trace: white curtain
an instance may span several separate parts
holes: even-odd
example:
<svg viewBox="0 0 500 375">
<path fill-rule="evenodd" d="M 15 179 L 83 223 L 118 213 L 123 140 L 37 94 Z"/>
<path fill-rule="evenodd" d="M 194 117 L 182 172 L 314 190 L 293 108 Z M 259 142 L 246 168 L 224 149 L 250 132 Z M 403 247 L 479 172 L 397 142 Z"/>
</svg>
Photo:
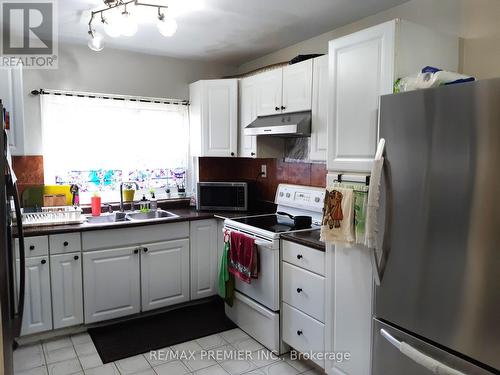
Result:
<svg viewBox="0 0 500 375">
<path fill-rule="evenodd" d="M 84 173 L 91 171 L 115 171 L 109 174 L 111 179 L 116 179 L 105 186 L 88 185 L 83 188 L 84 192 L 92 193 L 92 190 L 99 190 L 104 200 L 117 200 L 116 187 L 122 180 L 134 179 L 139 181 L 142 189 L 158 188 L 167 183 L 175 186 L 169 170 L 187 170 L 188 164 L 189 130 L 187 106 L 171 104 L 144 103 L 131 101 L 55 95 L 41 95 L 45 184 L 54 184 L 58 181 L 66 181 L 69 174 Z M 169 173 L 166 179 L 147 180 L 158 171 Z"/>
</svg>

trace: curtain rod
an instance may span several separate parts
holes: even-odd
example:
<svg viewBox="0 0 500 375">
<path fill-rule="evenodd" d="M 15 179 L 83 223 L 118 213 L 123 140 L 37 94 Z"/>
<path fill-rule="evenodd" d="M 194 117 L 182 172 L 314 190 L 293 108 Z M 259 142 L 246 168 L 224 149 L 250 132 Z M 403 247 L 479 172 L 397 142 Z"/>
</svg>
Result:
<svg viewBox="0 0 500 375">
<path fill-rule="evenodd" d="M 79 97 L 94 98 L 114 100 L 123 101 L 127 101 L 147 103 L 169 104 L 180 105 L 190 105 L 188 100 L 161 98 L 148 97 L 134 96 L 125 95 L 105 94 L 84 92 L 70 91 L 55 90 L 45 89 L 39 89 L 37 90 L 32 90 L 31 94 L 36 96 L 39 95 L 51 95 L 75 97 Z"/>
</svg>

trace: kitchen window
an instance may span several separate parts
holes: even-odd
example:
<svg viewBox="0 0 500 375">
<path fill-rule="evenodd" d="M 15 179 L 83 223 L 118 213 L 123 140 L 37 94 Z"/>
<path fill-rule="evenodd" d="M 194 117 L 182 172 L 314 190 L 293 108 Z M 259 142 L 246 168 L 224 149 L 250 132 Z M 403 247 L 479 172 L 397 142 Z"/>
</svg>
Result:
<svg viewBox="0 0 500 375">
<path fill-rule="evenodd" d="M 189 132 L 187 106 L 178 104 L 155 103 L 75 96 L 55 95 L 41 95 L 44 166 L 45 185 L 76 183 L 80 188 L 80 198 L 82 203 L 88 203 L 93 194 L 98 193 L 104 201 L 119 201 L 119 186 L 122 181 L 136 181 L 144 193 L 153 188 L 156 192 L 157 199 L 165 196 L 165 189 L 170 188 L 174 194 L 179 186 L 185 187 L 188 164 Z"/>
</svg>

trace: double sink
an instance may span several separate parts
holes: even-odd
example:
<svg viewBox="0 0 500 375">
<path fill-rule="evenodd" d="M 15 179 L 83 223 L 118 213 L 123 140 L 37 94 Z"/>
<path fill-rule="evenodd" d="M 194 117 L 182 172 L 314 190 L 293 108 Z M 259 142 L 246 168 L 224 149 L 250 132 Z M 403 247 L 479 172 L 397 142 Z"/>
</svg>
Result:
<svg viewBox="0 0 500 375">
<path fill-rule="evenodd" d="M 157 211 L 140 212 L 142 211 L 119 212 L 112 213 L 108 214 L 104 214 L 100 216 L 87 216 L 87 224 L 101 225 L 104 224 L 126 222 L 133 222 L 156 221 L 160 221 L 178 218 L 179 216 L 170 212 L 162 210 L 155 210 Z"/>
</svg>

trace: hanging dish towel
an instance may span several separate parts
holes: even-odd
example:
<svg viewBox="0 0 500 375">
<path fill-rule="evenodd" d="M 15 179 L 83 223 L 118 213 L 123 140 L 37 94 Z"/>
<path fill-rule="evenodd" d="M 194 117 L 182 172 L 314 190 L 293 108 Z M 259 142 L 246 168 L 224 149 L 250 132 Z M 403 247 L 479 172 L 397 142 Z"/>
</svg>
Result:
<svg viewBox="0 0 500 375">
<path fill-rule="evenodd" d="M 366 238 L 365 232 L 366 220 L 366 212 L 368 200 L 368 190 L 366 186 L 364 187 L 358 187 L 354 192 L 354 200 L 355 222 L 355 240 L 356 244 L 364 245 Z"/>
<path fill-rule="evenodd" d="M 377 220 L 379 206 L 380 192 L 380 187 L 384 161 L 383 153 L 385 146 L 385 139 L 381 139 L 377 151 L 372 167 L 370 183 L 370 190 L 368 195 L 368 199 L 366 212 L 365 239 L 365 246 L 372 249 L 377 248 L 377 239 L 379 230 L 378 219 Z"/>
<path fill-rule="evenodd" d="M 323 217 L 321 229 L 321 240 L 325 242 L 330 242 L 346 245 L 351 245 L 355 242 L 354 223 L 354 192 L 352 188 L 336 187 L 328 188 L 325 195 L 325 202 L 323 210 Z"/>
<path fill-rule="evenodd" d="M 228 263 L 230 246 L 230 232 L 226 230 L 224 233 L 224 247 L 220 262 L 219 281 L 218 286 L 220 298 L 221 296 L 229 306 L 233 306 L 234 288 L 234 276 L 229 273 Z"/>
<path fill-rule="evenodd" d="M 255 241 L 253 238 L 238 232 L 232 232 L 230 236 L 229 263 L 229 272 L 241 280 L 249 284 L 250 284 L 252 278 L 257 279 L 258 275 L 258 256 Z"/>
</svg>

